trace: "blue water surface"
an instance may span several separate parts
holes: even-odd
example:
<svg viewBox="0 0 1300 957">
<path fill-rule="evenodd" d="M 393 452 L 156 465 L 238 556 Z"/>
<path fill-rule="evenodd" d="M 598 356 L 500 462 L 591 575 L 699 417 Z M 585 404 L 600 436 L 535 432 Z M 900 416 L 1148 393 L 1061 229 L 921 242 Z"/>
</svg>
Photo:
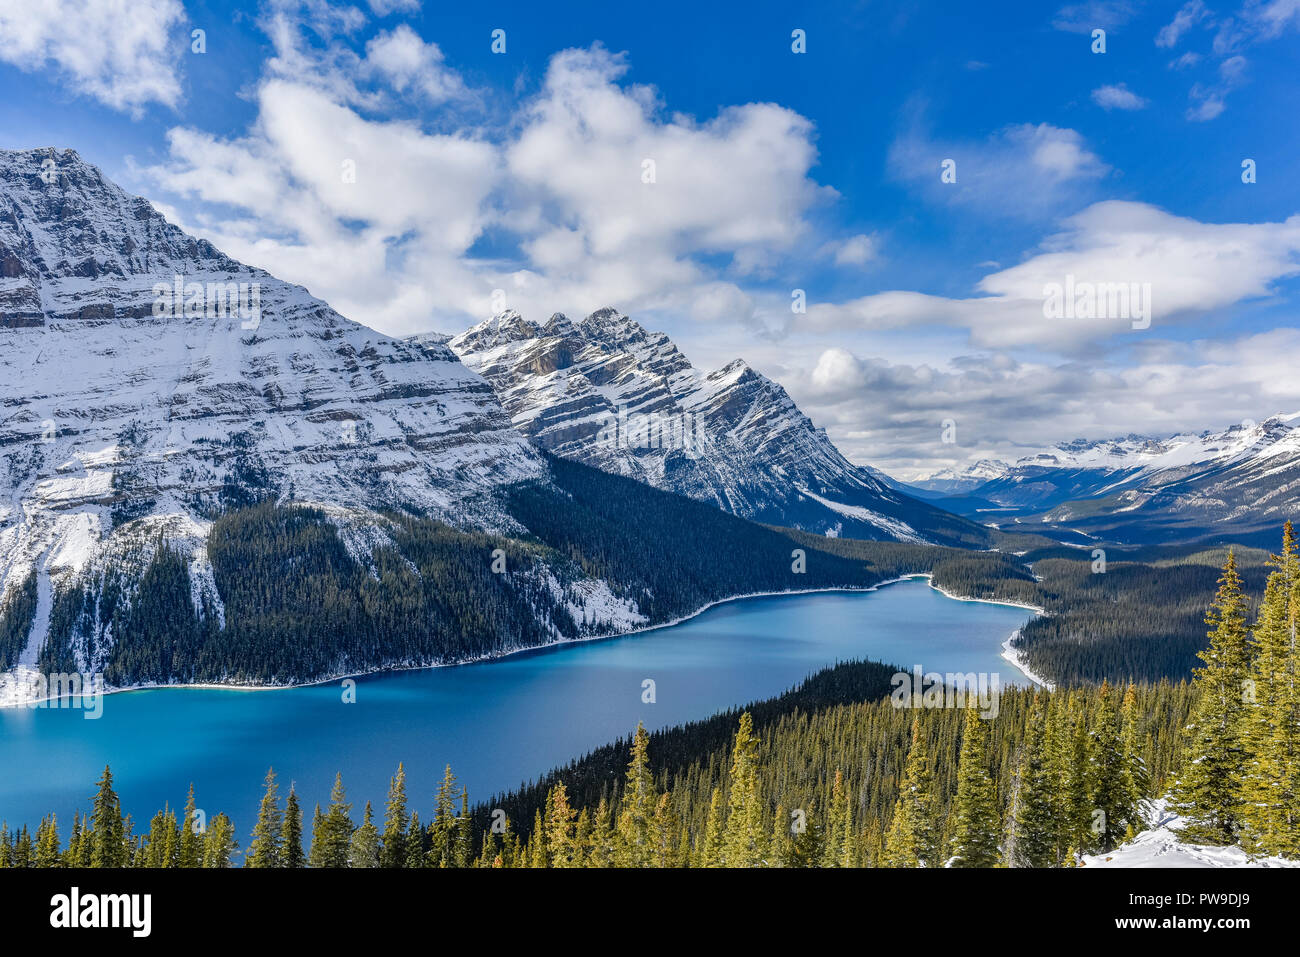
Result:
<svg viewBox="0 0 1300 957">
<path fill-rule="evenodd" d="M 101 719 L 87 721 L 78 709 L 0 709 L 0 816 L 13 826 L 57 811 L 65 840 L 73 811 L 87 809 L 103 765 L 111 765 L 123 807 L 143 828 L 165 801 L 180 807 L 190 782 L 208 816 L 223 810 L 235 820 L 242 848 L 247 846 L 267 767 L 274 766 L 285 791 L 294 782 L 308 818 L 316 801 L 325 806 L 336 770 L 342 772 L 357 821 L 367 799 L 381 820 L 388 782 L 400 760 L 406 765 L 409 806 L 425 819 L 444 766 L 450 764 L 474 801 L 518 785 L 633 730 L 639 719 L 651 730 L 708 716 L 732 706 L 778 694 L 823 667 L 851 658 L 869 658 L 926 670 L 999 673 L 1003 684 L 1027 682 L 1001 655 L 1001 644 L 1033 615 L 1026 608 L 953 600 L 916 578 L 866 593 L 835 592 L 745 599 L 724 603 L 678 625 L 615 639 L 572 643 L 470 665 L 381 674 L 357 679 L 354 703 L 344 703 L 341 683 L 272 691 L 189 689 L 144 690 L 106 696 Z M 655 703 L 642 702 L 644 680 L 654 680 Z"/>
</svg>

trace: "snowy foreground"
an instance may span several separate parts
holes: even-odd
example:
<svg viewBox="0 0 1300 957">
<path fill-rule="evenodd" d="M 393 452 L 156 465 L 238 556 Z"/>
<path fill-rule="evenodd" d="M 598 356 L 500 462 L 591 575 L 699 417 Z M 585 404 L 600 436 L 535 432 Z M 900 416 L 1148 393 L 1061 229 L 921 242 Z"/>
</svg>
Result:
<svg viewBox="0 0 1300 957">
<path fill-rule="evenodd" d="M 1149 818 L 1150 828 L 1109 854 L 1084 856 L 1081 866 L 1115 868 L 1226 868 L 1249 867 L 1298 867 L 1300 861 L 1290 861 L 1279 858 L 1251 858 L 1240 846 L 1222 847 L 1180 843 L 1177 834 L 1184 822 L 1183 818 L 1167 809 L 1167 800 L 1162 798 L 1154 803 Z"/>
</svg>

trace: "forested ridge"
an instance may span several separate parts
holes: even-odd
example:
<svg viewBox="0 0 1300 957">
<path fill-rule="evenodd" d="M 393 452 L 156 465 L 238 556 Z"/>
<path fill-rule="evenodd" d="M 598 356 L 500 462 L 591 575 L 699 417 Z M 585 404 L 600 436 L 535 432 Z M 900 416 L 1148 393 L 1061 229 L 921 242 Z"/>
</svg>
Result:
<svg viewBox="0 0 1300 957">
<path fill-rule="evenodd" d="M 935 585 L 959 596 L 1018 602 L 1045 610 L 1023 628 L 1016 644 L 1029 669 L 1061 684 L 1177 679 L 1189 675 L 1206 640 L 1200 620 L 1204 595 L 1211 592 L 1226 549 L 1163 548 L 1113 549 L 1101 572 L 1091 554 L 1030 535 L 1002 535 L 997 551 L 832 538 L 752 523 L 709 506 L 565 460 L 550 458 L 552 482 L 517 486 L 506 491 L 503 507 L 521 526 L 512 536 L 465 531 L 425 517 L 394 511 L 381 516 L 383 541 L 363 556 L 349 551 L 331 517 L 311 505 L 263 502 L 225 511 L 216 519 L 206 547 L 222 609 L 192 582 L 190 560 L 164 541 L 57 588 L 39 667 L 47 672 L 100 671 L 110 685 L 198 682 L 285 684 L 374 669 L 463 661 L 567 638 L 626 631 L 627 622 L 584 617 L 574 583 L 587 577 L 608 581 L 617 599 L 635 602 L 647 625 L 668 622 L 735 594 L 873 585 L 909 574 L 929 573 Z M 0 607 L 0 664 L 21 654 L 36 606 L 34 575 Z M 1250 591 L 1261 590 L 1266 573 L 1264 551 L 1238 548 L 1239 571 Z M 493 571 L 493 554 L 504 556 L 504 573 Z"/>
<path fill-rule="evenodd" d="M 1199 843 L 1238 844 L 1254 855 L 1300 858 L 1300 648 L 1294 638 L 1300 611 L 1300 547 L 1288 523 L 1279 555 L 1270 556 L 1263 599 L 1253 608 L 1230 551 L 1204 618 L 1209 639 L 1193 681 L 1089 685 L 1068 689 L 1008 688 L 988 714 L 973 698 L 965 702 L 895 689 L 891 666 L 856 661 L 825 670 L 778 698 L 653 735 L 643 730 L 548 775 L 540 782 L 473 808 L 448 767 L 425 821 L 409 808 L 402 766 L 392 778 L 381 821 L 368 803 L 357 822 L 339 774 L 325 809 L 316 805 L 309 829 L 293 788 L 282 805 L 274 772 L 270 772 L 244 864 L 255 867 L 922 867 L 1071 866 L 1086 854 L 1110 852 L 1143 828 L 1147 801 L 1166 794 L 1187 821 L 1182 838 Z M 32 831 L 0 826 L 0 866 L 234 866 L 239 845 L 223 813 L 196 827 L 193 788 L 183 812 L 161 809 L 141 834 L 122 812 L 106 767 L 90 814 L 75 816 L 66 848 L 52 815 Z"/>
</svg>

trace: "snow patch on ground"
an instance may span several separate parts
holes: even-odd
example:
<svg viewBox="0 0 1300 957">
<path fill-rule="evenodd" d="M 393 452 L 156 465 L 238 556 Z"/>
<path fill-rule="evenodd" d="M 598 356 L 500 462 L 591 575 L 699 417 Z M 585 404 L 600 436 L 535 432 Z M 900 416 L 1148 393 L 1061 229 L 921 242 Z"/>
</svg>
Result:
<svg viewBox="0 0 1300 957">
<path fill-rule="evenodd" d="M 1181 843 L 1178 834 L 1186 820 L 1169 809 L 1167 797 L 1154 801 L 1148 815 L 1149 829 L 1138 834 L 1133 840 L 1106 854 L 1083 856 L 1080 866 L 1114 868 L 1183 868 L 1300 867 L 1300 862 L 1276 857 L 1252 858 L 1240 846 L 1223 847 Z"/>
</svg>

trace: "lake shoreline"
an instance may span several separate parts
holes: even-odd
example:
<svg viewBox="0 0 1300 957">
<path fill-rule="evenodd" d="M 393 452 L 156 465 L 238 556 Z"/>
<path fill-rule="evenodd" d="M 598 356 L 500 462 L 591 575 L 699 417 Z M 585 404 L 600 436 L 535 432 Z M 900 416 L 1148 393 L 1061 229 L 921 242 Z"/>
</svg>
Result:
<svg viewBox="0 0 1300 957">
<path fill-rule="evenodd" d="M 900 582 L 924 579 L 930 588 L 953 600 L 1023 608 L 1039 615 L 1047 614 L 1041 607 L 1010 601 L 957 595 L 933 583 L 933 573 L 919 572 L 880 581 L 870 586 L 854 587 L 850 586 L 759 592 L 732 595 L 707 603 L 694 611 L 669 621 L 625 631 L 567 639 L 519 648 L 456 661 L 429 663 L 391 664 L 366 670 L 342 672 L 309 681 L 269 684 L 255 684 L 228 682 L 210 683 L 150 683 L 117 687 L 106 687 L 97 694 L 102 696 L 160 690 L 206 690 L 248 692 L 271 692 L 313 687 L 380 675 L 480 664 L 503 660 L 518 655 L 548 651 L 583 643 L 635 636 L 675 626 L 691 620 L 718 606 L 747 599 L 835 593 L 869 593 Z M 69 708 L 73 706 L 48 704 L 78 696 L 48 697 L 0 703 L 0 710 Z M 1051 684 L 1033 674 L 1016 659 L 1009 643 L 1021 632 L 1018 628 L 1002 645 L 1002 657 L 1032 682 L 1051 688 Z"/>
</svg>

